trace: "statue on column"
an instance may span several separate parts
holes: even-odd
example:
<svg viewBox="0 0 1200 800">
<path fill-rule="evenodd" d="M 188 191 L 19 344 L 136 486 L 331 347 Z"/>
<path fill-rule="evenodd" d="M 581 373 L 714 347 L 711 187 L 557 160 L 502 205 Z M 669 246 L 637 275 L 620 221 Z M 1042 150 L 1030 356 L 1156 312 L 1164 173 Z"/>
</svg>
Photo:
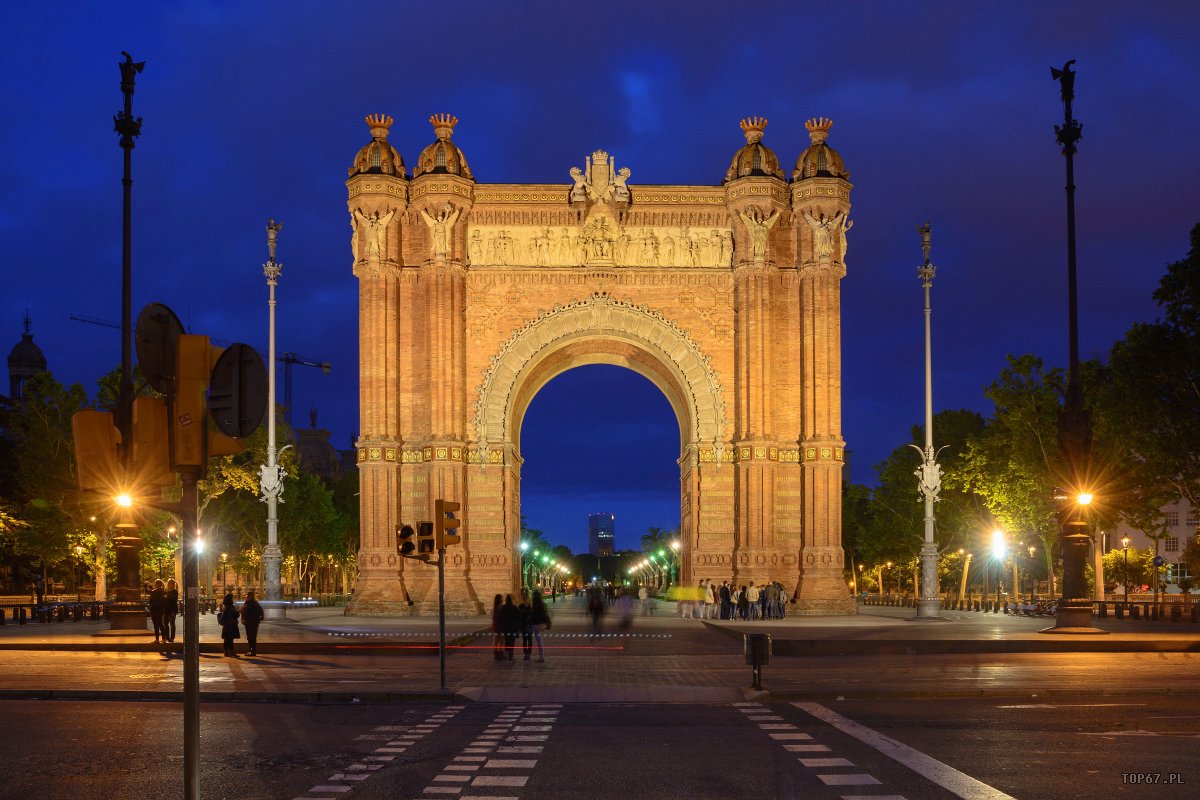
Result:
<svg viewBox="0 0 1200 800">
<path fill-rule="evenodd" d="M 845 261 L 848 246 L 846 233 L 853 227 L 854 222 L 844 215 L 839 212 L 835 220 L 840 218 L 840 223 L 838 226 L 840 251 L 840 257 L 843 262 Z"/>
<path fill-rule="evenodd" d="M 381 256 L 383 244 L 383 235 L 387 226 L 394 216 L 396 210 L 392 209 L 382 216 L 378 211 L 369 216 L 365 215 L 360 209 L 355 209 L 355 218 L 358 222 L 367 224 L 368 258 L 377 261 Z"/>
<path fill-rule="evenodd" d="M 819 219 L 812 216 L 809 212 L 805 211 L 804 217 L 810 226 L 813 234 L 813 252 L 819 262 L 826 263 L 830 261 L 832 257 L 834 230 L 838 215 L 827 219 L 823 214 Z"/>
<path fill-rule="evenodd" d="M 752 251 L 752 256 L 755 261 L 765 260 L 768 248 L 768 238 L 769 232 L 779 220 L 779 211 L 774 211 L 769 217 L 765 217 L 759 209 L 751 208 L 749 213 L 743 211 L 738 213 L 746 226 L 751 239 Z"/>
<path fill-rule="evenodd" d="M 444 258 L 447 254 L 449 247 L 449 232 L 455 223 L 459 215 L 459 210 L 450 203 L 446 203 L 435 217 L 430 215 L 425 209 L 421 209 L 420 214 L 431 232 L 431 253 L 434 258 Z"/>
</svg>

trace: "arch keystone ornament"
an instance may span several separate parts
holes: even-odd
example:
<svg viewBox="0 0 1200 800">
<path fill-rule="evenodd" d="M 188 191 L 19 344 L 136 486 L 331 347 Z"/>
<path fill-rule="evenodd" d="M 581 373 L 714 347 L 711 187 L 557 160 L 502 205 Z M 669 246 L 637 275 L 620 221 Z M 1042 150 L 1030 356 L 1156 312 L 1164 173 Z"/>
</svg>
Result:
<svg viewBox="0 0 1200 800">
<path fill-rule="evenodd" d="M 395 529 L 433 518 L 435 498 L 461 502 L 461 544 L 446 555 L 447 612 L 467 616 L 482 614 L 492 595 L 520 587 L 521 422 L 535 394 L 553 378 L 579 365 L 620 365 L 646 377 L 663 392 L 679 421 L 681 580 L 779 581 L 794 601 L 791 614 L 853 614 L 841 545 L 840 279 L 844 274 L 850 185 L 840 157 L 825 142 L 832 122 L 821 119 L 790 183 L 763 137 L 768 120 L 755 116 L 742 126 L 746 139 L 720 185 L 638 187 L 615 155 L 598 149 L 564 172 L 563 184 L 477 184 L 464 155 L 451 140 L 453 115 L 434 116 L 436 141 L 423 150 L 411 178 L 387 140 L 392 118 L 376 114 L 366 118 L 372 139 L 355 160 L 347 183 L 360 311 L 360 576 L 348 615 L 436 614 L 436 570 L 396 555 Z"/>
</svg>

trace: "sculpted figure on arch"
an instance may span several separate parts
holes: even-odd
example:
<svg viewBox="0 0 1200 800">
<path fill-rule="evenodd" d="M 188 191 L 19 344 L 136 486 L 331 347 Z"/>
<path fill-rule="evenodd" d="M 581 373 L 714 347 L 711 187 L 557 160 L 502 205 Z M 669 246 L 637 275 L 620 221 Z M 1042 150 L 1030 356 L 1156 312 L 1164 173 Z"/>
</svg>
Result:
<svg viewBox="0 0 1200 800">
<path fill-rule="evenodd" d="M 381 256 L 382 248 L 383 234 L 395 213 L 394 209 L 389 210 L 386 214 L 382 215 L 377 211 L 369 216 L 365 215 L 361 209 L 355 209 L 354 216 L 356 222 L 367 224 L 368 258 L 377 259 Z"/>
<path fill-rule="evenodd" d="M 459 210 L 450 203 L 446 203 L 435 217 L 430 215 L 425 209 L 421 209 L 420 214 L 431 232 L 431 254 L 434 258 L 447 256 L 448 248 L 449 231 L 453 226 L 459 215 Z"/>
<path fill-rule="evenodd" d="M 769 217 L 765 217 L 761 211 L 755 208 L 751 208 L 749 213 L 743 211 L 738 213 L 746 226 L 751 239 L 752 255 L 755 260 L 764 260 L 767 254 L 769 232 L 778 221 L 779 217 L 778 211 L 773 212 Z"/>
<path fill-rule="evenodd" d="M 835 228 L 841 228 L 837 221 L 841 214 L 826 219 L 823 214 L 820 219 L 814 217 L 805 210 L 804 217 L 810 226 L 813 234 L 813 251 L 818 261 L 827 262 L 831 260 L 833 247 L 833 237 Z"/>
</svg>

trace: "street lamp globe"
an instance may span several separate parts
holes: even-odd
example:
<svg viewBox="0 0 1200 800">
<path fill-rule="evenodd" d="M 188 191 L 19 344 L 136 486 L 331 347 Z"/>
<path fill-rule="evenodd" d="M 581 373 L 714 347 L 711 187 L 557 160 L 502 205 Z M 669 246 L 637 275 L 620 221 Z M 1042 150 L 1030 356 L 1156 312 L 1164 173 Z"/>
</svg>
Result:
<svg viewBox="0 0 1200 800">
<path fill-rule="evenodd" d="M 991 551 L 993 558 L 1002 559 L 1006 556 L 1007 552 L 1006 534 L 1003 530 L 997 529 L 992 532 L 992 542 Z"/>
</svg>

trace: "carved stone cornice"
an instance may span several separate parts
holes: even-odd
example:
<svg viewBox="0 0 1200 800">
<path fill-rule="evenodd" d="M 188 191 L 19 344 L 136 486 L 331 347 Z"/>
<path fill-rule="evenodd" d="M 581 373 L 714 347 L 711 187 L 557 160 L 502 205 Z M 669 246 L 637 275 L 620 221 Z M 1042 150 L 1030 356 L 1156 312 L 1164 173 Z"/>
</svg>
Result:
<svg viewBox="0 0 1200 800">
<path fill-rule="evenodd" d="M 402 273 L 402 266 L 393 262 L 373 262 L 363 259 L 354 264 L 352 269 L 354 276 L 360 279 L 391 278 L 398 278 Z"/>
<path fill-rule="evenodd" d="M 349 178 L 346 182 L 349 200 L 360 200 L 366 196 L 373 195 L 379 195 L 387 198 L 392 203 L 402 208 L 407 204 L 408 196 L 408 182 L 400 177 L 378 174 L 360 174 Z"/>
</svg>

